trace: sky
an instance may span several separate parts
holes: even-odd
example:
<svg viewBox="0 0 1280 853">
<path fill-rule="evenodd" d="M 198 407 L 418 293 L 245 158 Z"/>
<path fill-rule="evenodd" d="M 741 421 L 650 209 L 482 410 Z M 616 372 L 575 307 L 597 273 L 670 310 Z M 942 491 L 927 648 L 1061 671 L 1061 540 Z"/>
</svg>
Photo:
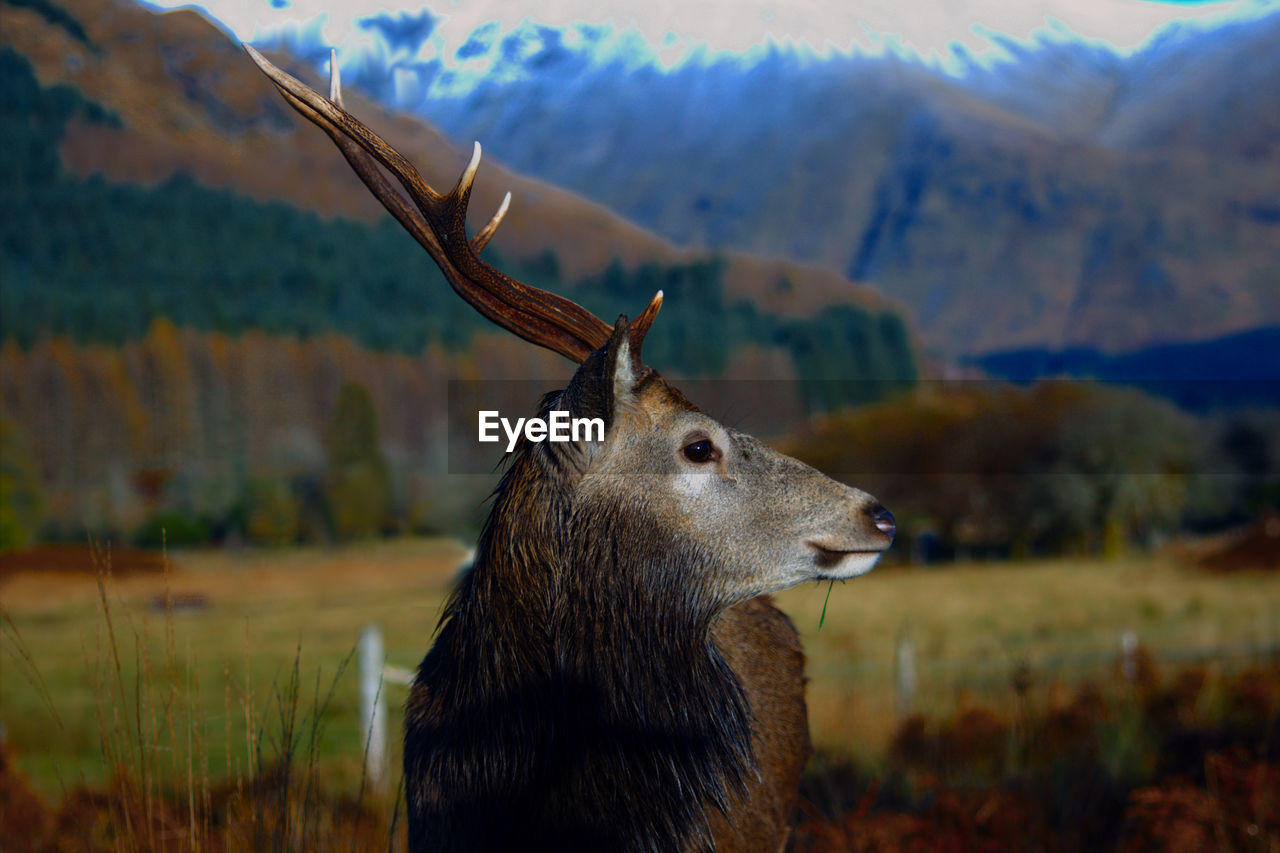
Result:
<svg viewBox="0 0 1280 853">
<path fill-rule="evenodd" d="M 878 53 L 887 50 L 944 62 L 957 47 L 978 59 L 1001 52 L 991 35 L 1000 34 L 1024 42 L 1034 38 L 1074 36 L 1108 45 L 1119 53 L 1135 50 L 1169 24 L 1190 19 L 1208 24 L 1280 8 L 1280 0 L 1222 0 L 1218 2 L 1163 2 L 1159 0 L 856 0 L 630 0 L 624 3 L 599 0 L 415 0 L 399 5 L 371 0 L 205 0 L 196 4 L 243 40 L 261 40 L 286 27 L 320 28 L 324 41 L 335 46 L 357 46 L 373 37 L 357 21 L 381 13 L 416 12 L 425 6 L 435 18 L 431 49 L 451 56 L 478 27 L 494 21 L 503 33 L 526 21 L 557 27 L 578 24 L 601 25 L 641 34 L 664 63 L 673 64 L 695 48 L 739 52 L 772 42 L 807 45 L 820 53 L 855 50 Z M 191 6 L 189 0 L 149 0 L 148 6 Z"/>
</svg>

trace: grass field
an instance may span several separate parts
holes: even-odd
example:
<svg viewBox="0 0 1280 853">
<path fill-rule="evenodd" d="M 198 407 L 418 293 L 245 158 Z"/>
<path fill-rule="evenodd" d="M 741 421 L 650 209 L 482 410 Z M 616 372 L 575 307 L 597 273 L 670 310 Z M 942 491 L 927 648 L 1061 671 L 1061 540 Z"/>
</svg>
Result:
<svg viewBox="0 0 1280 853">
<path fill-rule="evenodd" d="M 1280 574 L 1244 573 L 1218 576 L 1183 565 L 1167 555 L 1113 560 L 1061 560 L 1021 563 L 968 564 L 931 569 L 887 568 L 833 589 L 823 625 L 818 627 L 827 588 L 811 585 L 787 591 L 778 598 L 801 630 L 808 656 L 810 722 L 816 744 L 877 765 L 899 722 L 894 661 L 901 636 L 908 635 L 914 648 L 917 687 L 911 709 L 938 720 L 966 705 L 980 702 L 1013 719 L 1015 673 L 1029 681 L 1028 699 L 1049 704 L 1083 681 L 1117 683 L 1122 634 L 1131 631 L 1158 662 L 1173 667 L 1194 663 L 1229 671 L 1266 660 L 1280 641 Z"/>
<path fill-rule="evenodd" d="M 283 751 L 310 757 L 337 791 L 360 787 L 362 759 L 354 646 L 362 626 L 376 623 L 383 631 L 389 663 L 411 669 L 424 654 L 464 548 L 448 540 L 410 539 L 339 549 L 176 553 L 168 576 L 134 576 L 108 582 L 102 594 L 95 575 L 46 577 L 21 573 L 0 585 L 4 619 L 0 676 L 0 718 L 19 767 L 39 793 L 54 801 L 79 784 L 103 785 L 112 759 L 157 789 L 246 778 Z M 831 590 L 824 586 L 805 586 L 778 596 L 802 633 L 809 657 L 811 727 L 816 745 L 873 765 L 881 760 L 898 723 L 894 662 L 901 636 L 911 637 L 918 678 L 912 707 L 938 719 L 967 703 L 980 702 L 998 709 L 1015 701 L 1011 680 L 1016 669 L 1030 678 L 1030 697 L 1049 702 L 1054 690 L 1088 679 L 1110 679 L 1122 632 L 1132 629 L 1158 660 L 1204 659 L 1210 667 L 1238 667 L 1256 659 L 1280 639 L 1280 574 L 1211 575 L 1179 565 L 1172 557 L 1154 556 L 1109 562 L 1070 560 L 921 569 L 885 568 Z M 387 684 L 394 780 L 405 687 Z M 168 615 L 162 605 L 166 591 L 173 599 L 203 601 L 201 609 Z"/>
</svg>

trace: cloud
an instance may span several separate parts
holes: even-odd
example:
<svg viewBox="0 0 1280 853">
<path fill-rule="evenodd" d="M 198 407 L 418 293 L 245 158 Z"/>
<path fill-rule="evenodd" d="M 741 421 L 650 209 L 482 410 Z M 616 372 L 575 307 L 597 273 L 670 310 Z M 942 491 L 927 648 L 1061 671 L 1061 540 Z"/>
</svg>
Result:
<svg viewBox="0 0 1280 853">
<path fill-rule="evenodd" d="M 625 0 L 511 0 L 498 4 L 476 0 L 437 0 L 430 11 L 392 11 L 370 0 L 205 0 L 200 5 L 243 39 L 278 28 L 285 22 L 325 17 L 325 35 L 335 44 L 359 40 L 362 32 L 380 32 L 393 47 L 412 49 L 434 35 L 446 50 L 476 50 L 469 41 L 479 28 L 492 24 L 503 34 L 528 23 L 558 28 L 587 25 L 640 33 L 656 51 L 673 39 L 690 51 L 700 44 L 711 50 L 743 51 L 771 43 L 807 45 L 818 52 L 860 50 L 880 53 L 894 45 L 927 58 L 946 58 L 956 44 L 975 56 L 995 50 L 987 33 L 998 32 L 1024 42 L 1055 26 L 1122 51 L 1135 50 L 1172 21 L 1213 20 L 1277 8 L 1277 0 L 1226 0 L 1193 3 L 1140 0 L 864 0 L 854 5 L 838 0 L 712 0 L 692 4 L 682 0 Z M 191 0 L 151 0 L 157 6 L 176 6 Z"/>
</svg>

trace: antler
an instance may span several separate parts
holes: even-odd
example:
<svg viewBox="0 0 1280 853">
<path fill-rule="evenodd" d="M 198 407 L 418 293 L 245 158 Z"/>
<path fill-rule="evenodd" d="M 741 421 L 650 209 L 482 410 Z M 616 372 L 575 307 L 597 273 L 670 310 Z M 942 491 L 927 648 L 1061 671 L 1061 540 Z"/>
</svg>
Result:
<svg viewBox="0 0 1280 853">
<path fill-rule="evenodd" d="M 271 63 L 247 43 L 245 50 L 296 111 L 326 132 L 376 198 L 429 253 L 455 291 L 489 320 L 529 341 L 555 351 L 578 363 L 607 342 L 613 328 L 571 300 L 516 281 L 482 260 L 478 254 L 492 238 L 508 208 L 511 196 L 508 192 L 496 214 L 472 239 L 466 238 L 465 221 L 472 185 L 482 153 L 477 141 L 471 160 L 452 191 L 442 195 L 431 188 L 410 162 L 342 107 L 338 67 L 331 51 L 331 92 L 327 99 Z M 631 327 L 632 347 L 636 354 L 663 300 L 660 291 Z M 412 205 L 384 175 L 377 165 L 384 166 L 407 192 Z"/>
</svg>

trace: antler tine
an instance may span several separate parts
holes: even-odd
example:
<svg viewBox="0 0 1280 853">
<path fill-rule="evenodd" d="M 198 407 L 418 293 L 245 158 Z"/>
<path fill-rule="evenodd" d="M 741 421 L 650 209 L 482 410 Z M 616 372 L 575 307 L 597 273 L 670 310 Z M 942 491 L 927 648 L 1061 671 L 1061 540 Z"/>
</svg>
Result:
<svg viewBox="0 0 1280 853">
<path fill-rule="evenodd" d="M 329 100 L 340 108 L 344 108 L 341 93 L 340 73 L 336 55 L 336 49 L 330 48 L 330 89 Z"/>
<path fill-rule="evenodd" d="M 649 330 L 661 307 L 664 296 L 663 291 L 659 290 L 645 309 L 630 325 L 629 330 L 631 348 L 637 361 L 640 361 L 643 341 Z"/>
<path fill-rule="evenodd" d="M 446 206 L 456 208 L 458 212 L 465 214 L 469 204 L 472 187 L 481 160 L 482 150 L 479 141 L 474 141 L 472 159 L 460 176 L 454 188 L 446 198 Z M 479 249 L 475 244 L 482 235 L 481 247 L 491 239 L 506 212 L 509 205 L 510 194 L 508 191 L 498 212 L 471 241 L 471 247 L 478 255 Z M 465 229 L 461 233 L 465 239 Z"/>
<path fill-rule="evenodd" d="M 470 192 L 481 158 L 481 147 L 478 141 L 474 143 L 472 159 L 460 177 L 457 185 L 450 194 L 450 198 L 457 198 L 464 209 L 468 206 Z M 511 193 L 507 192 L 498 210 L 490 220 L 471 240 L 472 248 L 477 254 L 489 241 L 495 233 L 510 205 Z"/>
<path fill-rule="evenodd" d="M 368 188 L 430 254 L 454 290 L 489 320 L 536 344 L 549 348 L 579 363 L 608 340 L 612 327 L 572 301 L 517 281 L 481 260 L 477 254 L 492 237 L 507 210 L 508 200 L 473 240 L 466 239 L 465 220 L 472 182 L 479 165 L 479 144 L 453 191 L 445 196 L 433 190 L 403 156 L 342 108 L 337 63 L 331 59 L 331 91 L 328 100 L 272 64 L 250 45 L 243 47 L 295 110 L 327 133 Z M 387 169 L 413 200 L 411 205 L 379 170 L 378 163 Z"/>
<path fill-rule="evenodd" d="M 489 241 L 496 232 L 509 207 L 512 197 L 511 193 L 507 192 L 498 210 L 490 220 L 471 240 L 474 251 L 478 254 Z"/>
</svg>

